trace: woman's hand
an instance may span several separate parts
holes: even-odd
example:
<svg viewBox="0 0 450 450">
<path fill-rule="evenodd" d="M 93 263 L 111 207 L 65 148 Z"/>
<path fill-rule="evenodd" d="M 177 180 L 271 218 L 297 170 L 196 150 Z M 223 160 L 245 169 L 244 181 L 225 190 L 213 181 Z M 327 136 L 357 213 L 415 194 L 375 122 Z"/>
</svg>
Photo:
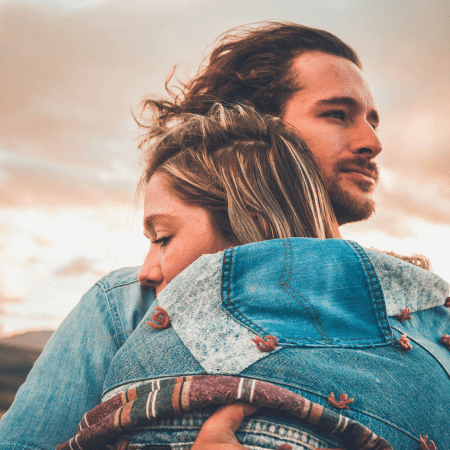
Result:
<svg viewBox="0 0 450 450">
<path fill-rule="evenodd" d="M 245 417 L 255 412 L 257 408 L 241 403 L 226 405 L 221 407 L 204 423 L 198 436 L 191 450 L 248 450 L 238 442 L 235 433 Z"/>
<path fill-rule="evenodd" d="M 241 403 L 226 405 L 219 408 L 204 424 L 191 450 L 249 450 L 240 444 L 236 438 L 235 433 L 245 417 L 252 414 L 257 411 L 257 408 Z M 288 444 L 284 444 L 278 447 L 278 450 L 289 450 L 293 447 Z M 320 450 L 334 450 L 332 449 L 317 449 Z M 345 450 L 343 449 L 334 449 L 337 450 Z"/>
</svg>

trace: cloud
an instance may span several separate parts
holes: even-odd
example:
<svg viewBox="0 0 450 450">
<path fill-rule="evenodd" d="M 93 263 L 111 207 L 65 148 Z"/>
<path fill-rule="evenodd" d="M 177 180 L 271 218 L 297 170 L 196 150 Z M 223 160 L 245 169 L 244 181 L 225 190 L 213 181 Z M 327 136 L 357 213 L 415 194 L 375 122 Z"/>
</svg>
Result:
<svg viewBox="0 0 450 450">
<path fill-rule="evenodd" d="M 438 183 L 434 183 L 432 178 L 423 178 L 418 179 L 413 177 L 405 176 L 398 172 L 385 169 L 382 172 L 382 179 L 377 189 L 377 203 L 380 209 L 387 210 L 394 214 L 402 214 L 409 217 L 414 216 L 430 223 L 441 224 L 450 224 L 450 197 L 447 190 L 442 191 Z"/>
<path fill-rule="evenodd" d="M 153 2 L 109 0 L 89 8 L 71 9 L 56 7 L 57 2 L 46 0 L 43 5 L 36 2 L 21 3 L 13 2 L 0 3 L 4 38 L 0 42 L 1 63 L 0 84 L 7 87 L 0 93 L 0 146 L 10 154 L 8 167 L 0 165 L 0 179 L 8 181 L 2 192 L 8 204 L 98 204 L 105 200 L 122 201 L 123 192 L 114 180 L 119 166 L 132 185 L 136 179 L 138 154 L 134 138 L 139 133 L 131 118 L 131 109 L 136 108 L 145 93 L 163 95 L 163 82 L 171 67 L 176 64 L 195 70 L 205 48 L 222 31 L 236 25 L 274 17 L 278 17 L 328 29 L 355 45 L 364 62 L 367 75 L 373 82 L 382 118 L 381 135 L 386 150 L 379 156 L 381 165 L 398 174 L 420 179 L 421 184 L 435 183 L 444 198 L 450 196 L 449 115 L 450 90 L 446 75 L 450 60 L 448 50 L 449 34 L 446 22 L 448 7 L 442 0 L 426 6 L 419 1 L 397 3 L 381 1 L 369 9 L 366 2 L 321 1 L 316 5 L 300 1 L 301 8 L 264 1 L 245 3 L 234 1 L 209 3 L 204 1 Z M 416 204 L 412 196 L 403 196 L 402 201 L 409 203 L 411 214 Z M 61 5 L 81 6 L 93 3 L 65 0 Z M 11 167 L 11 152 L 24 159 Z M 24 166 L 28 158 L 36 163 L 36 170 Z M 321 5 L 333 14 L 317 14 Z M 113 180 L 110 186 L 102 176 Z"/>
<path fill-rule="evenodd" d="M 7 304 L 20 303 L 23 299 L 16 297 L 9 297 L 5 296 L 0 293 L 0 305 L 3 304 Z M 6 312 L 6 310 L 0 308 L 0 314 L 5 314 Z"/>
<path fill-rule="evenodd" d="M 421 183 L 413 177 L 405 176 L 384 167 L 380 169 L 381 179 L 375 194 L 376 212 L 371 218 L 365 221 L 346 225 L 340 230 L 345 238 L 363 241 L 369 246 L 367 236 L 378 239 L 381 234 L 384 240 L 389 237 L 401 240 L 418 238 L 414 223 L 418 221 L 425 223 L 438 229 L 447 226 L 450 222 L 450 199 L 446 194 L 441 192 L 440 187 L 436 184 L 431 183 L 429 179 Z"/>
<path fill-rule="evenodd" d="M 108 273 L 95 269 L 90 261 L 82 257 L 80 257 L 75 259 L 55 272 L 55 276 L 61 276 L 65 277 L 70 276 L 80 276 L 87 273 L 94 274 L 100 278 Z"/>
<path fill-rule="evenodd" d="M 65 204 L 74 206 L 85 205 L 95 206 L 107 204 L 130 204 L 133 199 L 137 175 L 126 168 L 121 166 L 119 161 L 115 170 L 99 170 L 75 167 L 65 164 L 4 151 L 0 153 L 0 170 L 3 178 L 0 188 L 0 195 L 3 207 L 19 207 L 41 205 L 55 206 Z"/>
<path fill-rule="evenodd" d="M 103 140 L 114 139 L 124 140 L 136 134 L 136 128 L 129 130 L 131 111 L 139 103 L 147 90 L 162 91 L 163 82 L 155 89 L 151 84 L 152 77 L 167 71 L 167 59 L 172 52 L 181 56 L 180 48 L 168 42 L 174 36 L 163 32 L 164 23 L 169 23 L 173 8 L 139 2 L 139 11 L 124 7 L 122 2 L 107 2 L 97 7 L 74 12 L 28 4 L 12 2 L 0 5 L 3 35 L 9 38 L 0 40 L 0 57 L 2 64 L 0 83 L 3 87 L 0 100 L 0 136 L 4 148 L 23 151 L 26 145 L 32 145 L 32 151 L 41 153 L 49 158 L 80 164 L 103 164 L 102 158 L 97 157 L 105 148 L 95 146 Z M 135 156 L 131 159 L 124 153 L 123 161 L 135 161 Z M 181 33 L 190 26 L 185 24 L 177 32 Z"/>
<path fill-rule="evenodd" d="M 64 10 L 76 10 L 85 8 L 89 8 L 95 6 L 104 2 L 106 0 L 25 0 L 29 4 L 36 4 L 41 6 L 45 6 L 63 9 Z"/>
<path fill-rule="evenodd" d="M 406 176 L 416 179 L 420 184 L 431 183 L 438 185 L 442 196 L 450 198 L 450 130 L 448 126 L 450 114 L 447 109 L 442 111 L 437 103 L 434 110 L 429 104 L 427 108 L 416 107 L 412 110 L 400 109 L 385 126 L 383 133 L 386 148 L 380 156 L 380 163 L 386 166 L 389 170 L 397 172 L 400 176 Z M 443 96 L 448 95 L 444 91 Z M 450 103 L 450 94 L 448 99 Z"/>
</svg>

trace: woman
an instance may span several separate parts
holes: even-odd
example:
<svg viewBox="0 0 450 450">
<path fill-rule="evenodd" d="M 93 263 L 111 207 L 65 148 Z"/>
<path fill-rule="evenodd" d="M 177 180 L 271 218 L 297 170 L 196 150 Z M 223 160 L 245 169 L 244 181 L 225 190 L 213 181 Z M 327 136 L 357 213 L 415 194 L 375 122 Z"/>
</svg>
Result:
<svg viewBox="0 0 450 450">
<path fill-rule="evenodd" d="M 149 380 L 186 375 L 224 374 L 262 380 L 284 387 L 322 406 L 345 387 L 360 395 L 355 409 L 344 413 L 351 419 L 375 426 L 378 435 L 388 434 L 401 449 L 420 441 L 409 430 L 438 424 L 436 441 L 445 442 L 444 418 L 439 416 L 448 403 L 448 382 L 419 347 L 405 354 L 400 345 L 402 333 L 432 341 L 428 335 L 392 319 L 406 298 L 397 294 L 384 298 L 383 293 L 397 292 L 386 283 L 409 271 L 409 294 L 425 280 L 433 288 L 425 308 L 412 305 L 414 316 L 428 323 L 437 308 L 448 324 L 448 312 L 443 306 L 447 285 L 436 277 L 392 258 L 362 249 L 355 244 L 333 239 L 285 239 L 291 236 L 325 238 L 338 237 L 332 212 L 312 158 L 299 138 L 286 130 L 278 119 L 262 118 L 252 111 L 241 107 L 231 113 L 218 105 L 210 118 L 192 117 L 162 139 L 150 154 L 143 183 L 146 187 L 145 230 L 153 245 L 139 274 L 142 292 L 131 272 L 120 271 L 99 282 L 59 330 L 28 381 L 6 421 L 9 443 L 21 443 L 16 448 L 45 448 L 45 441 L 62 442 L 70 437 L 72 423 L 99 401 L 97 394 L 102 391 L 105 404 L 134 385 L 147 386 Z M 274 448 L 285 443 L 297 448 L 339 447 L 334 437 L 276 411 L 260 410 L 243 428 L 239 437 L 245 445 L 260 448 Z M 203 411 L 171 419 L 158 420 L 130 436 L 129 448 L 189 448 L 208 414 Z M 391 414 L 392 405 L 402 412 L 415 405 L 397 389 L 417 377 L 422 363 L 441 394 L 432 396 L 432 421 L 419 412 L 403 424 L 397 410 Z M 157 305 L 170 314 L 172 328 L 154 329 L 146 324 Z M 11 424 L 19 418 L 24 404 L 33 423 L 19 434 Z M 75 351 L 65 345 L 82 333 L 90 352 Z M 431 395 L 414 387 L 414 401 L 425 405 Z M 278 345 L 271 354 L 259 351 L 277 340 L 260 341 L 268 335 L 278 337 Z M 336 407 L 348 407 L 350 400 L 341 395 Z M 433 348 L 447 368 L 449 356 Z M 382 393 L 390 398 L 387 402 L 373 402 Z M 51 411 L 42 421 L 39 409 Z M 355 360 L 361 375 L 355 376 Z M 47 370 L 48 377 L 38 375 Z"/>
</svg>

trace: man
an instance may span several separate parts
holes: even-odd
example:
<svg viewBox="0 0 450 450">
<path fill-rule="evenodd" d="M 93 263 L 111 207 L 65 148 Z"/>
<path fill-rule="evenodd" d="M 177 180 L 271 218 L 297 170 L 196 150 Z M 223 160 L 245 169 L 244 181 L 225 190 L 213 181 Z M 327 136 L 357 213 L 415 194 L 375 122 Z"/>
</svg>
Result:
<svg viewBox="0 0 450 450">
<path fill-rule="evenodd" d="M 354 50 L 330 33 L 290 23 L 271 23 L 255 28 L 238 28 L 224 35 L 212 53 L 208 62 L 191 81 L 182 87 L 182 95 L 173 97 L 173 102 L 159 102 L 149 99 L 143 106 L 156 111 L 164 128 L 177 113 L 205 113 L 214 100 L 245 103 L 254 106 L 259 112 L 278 116 L 300 133 L 310 148 L 319 167 L 329 194 L 339 225 L 368 219 L 375 210 L 373 194 L 378 181 L 378 168 L 374 161 L 382 149 L 377 133 L 379 118 L 369 87 L 361 71 L 362 66 Z M 244 417 L 254 411 L 250 406 L 236 404 L 222 408 L 205 423 L 193 449 L 227 450 L 242 449 L 234 434 Z M 149 132 L 157 134 L 162 130 L 156 129 Z"/>
<path fill-rule="evenodd" d="M 290 23 L 270 23 L 256 28 L 238 28 L 223 36 L 219 44 L 213 51 L 208 62 L 191 81 L 182 87 L 182 95 L 174 97 L 172 102 L 147 100 L 143 107 L 155 110 L 163 128 L 177 113 L 194 113 L 205 114 L 214 99 L 231 103 L 240 102 L 252 105 L 257 111 L 278 116 L 298 130 L 310 148 L 321 171 L 339 224 L 367 219 L 374 211 L 373 193 L 378 179 L 378 170 L 374 160 L 382 148 L 376 133 L 379 119 L 370 90 L 361 71 L 361 64 L 354 50 L 330 33 Z M 158 134 L 162 128 L 150 129 L 150 134 Z"/>
</svg>

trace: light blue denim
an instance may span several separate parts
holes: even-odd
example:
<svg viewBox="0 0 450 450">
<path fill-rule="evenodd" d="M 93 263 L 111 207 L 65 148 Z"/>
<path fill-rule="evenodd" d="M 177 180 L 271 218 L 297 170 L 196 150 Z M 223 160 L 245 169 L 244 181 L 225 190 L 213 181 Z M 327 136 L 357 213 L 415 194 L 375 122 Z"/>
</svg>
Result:
<svg viewBox="0 0 450 450">
<path fill-rule="evenodd" d="M 121 269 L 102 279 L 89 291 L 55 334 L 18 394 L 15 403 L 0 422 L 0 449 L 52 449 L 72 436 L 82 415 L 101 401 L 135 385 L 165 377 L 200 374 L 237 374 L 275 383 L 328 407 L 327 399 L 332 391 L 337 398 L 343 392 L 356 400 L 342 414 L 362 423 L 391 443 L 395 449 L 419 449 L 419 435 L 428 434 L 440 450 L 447 448 L 450 438 L 450 420 L 448 412 L 450 401 L 450 351 L 439 343 L 440 336 L 450 333 L 450 311 L 444 305 L 449 289 L 448 284 L 435 275 L 387 255 L 363 248 L 351 241 L 294 238 L 252 244 L 201 257 L 171 282 L 156 299 L 153 290 L 142 288 L 137 281 L 138 269 Z M 276 449 L 280 444 L 289 443 L 295 450 L 339 446 L 333 437 L 275 411 L 262 410 L 246 420 L 236 435 L 248 449 Z M 155 422 L 151 428 L 132 434 L 130 447 L 144 450 L 146 445 L 169 445 L 173 449 L 182 450 L 190 447 L 209 411 L 201 411 Z M 158 304 L 170 314 L 172 328 L 156 331 L 147 325 Z M 273 353 L 260 352 L 250 339 L 268 334 L 277 336 L 279 344 Z M 402 351 L 398 340 L 405 333 L 414 349 Z M 411 319 L 400 322 L 394 317 L 405 308 L 411 308 Z"/>
</svg>

